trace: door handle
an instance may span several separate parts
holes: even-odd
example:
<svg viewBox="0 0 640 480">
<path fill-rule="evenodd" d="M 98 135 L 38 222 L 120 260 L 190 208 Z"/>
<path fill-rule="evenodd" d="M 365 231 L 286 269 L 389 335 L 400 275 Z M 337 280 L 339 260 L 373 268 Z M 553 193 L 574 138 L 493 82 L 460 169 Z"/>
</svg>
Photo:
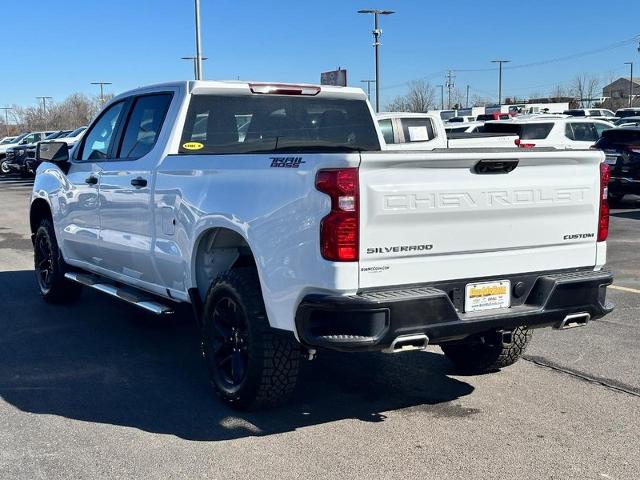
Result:
<svg viewBox="0 0 640 480">
<path fill-rule="evenodd" d="M 138 188 L 146 187 L 147 185 L 147 180 L 141 177 L 138 177 L 131 180 L 131 185 Z"/>
<path fill-rule="evenodd" d="M 495 159 L 487 159 L 481 160 L 474 166 L 475 173 L 480 174 L 507 174 L 514 170 L 518 166 L 519 160 L 513 159 L 514 160 L 508 159 L 503 160 Z"/>
<path fill-rule="evenodd" d="M 95 175 L 91 175 L 85 179 L 85 183 L 89 184 L 90 185 L 96 185 L 98 182 L 98 177 L 94 176 Z"/>
</svg>

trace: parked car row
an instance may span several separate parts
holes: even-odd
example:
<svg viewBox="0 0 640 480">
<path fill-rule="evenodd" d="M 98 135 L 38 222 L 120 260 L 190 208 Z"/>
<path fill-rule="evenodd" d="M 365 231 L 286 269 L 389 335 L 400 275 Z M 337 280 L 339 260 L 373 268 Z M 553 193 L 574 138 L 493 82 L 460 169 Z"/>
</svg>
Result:
<svg viewBox="0 0 640 480">
<path fill-rule="evenodd" d="M 46 131 L 36 132 L 28 132 L 16 137 L 5 137 L 0 143 L 0 174 L 7 174 L 13 172 L 18 173 L 23 177 L 34 175 L 37 167 L 36 156 L 36 150 L 38 143 L 56 140 L 64 141 L 70 149 L 77 143 L 86 129 L 84 126 L 71 130 Z"/>
</svg>

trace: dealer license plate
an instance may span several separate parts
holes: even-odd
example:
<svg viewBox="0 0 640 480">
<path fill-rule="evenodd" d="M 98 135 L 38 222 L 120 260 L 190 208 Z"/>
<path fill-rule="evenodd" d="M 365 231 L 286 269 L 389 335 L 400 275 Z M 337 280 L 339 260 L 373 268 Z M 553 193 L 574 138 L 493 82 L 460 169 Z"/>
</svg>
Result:
<svg viewBox="0 0 640 480">
<path fill-rule="evenodd" d="M 471 312 L 495 309 L 506 308 L 510 307 L 510 280 L 466 284 L 465 295 L 465 312 Z"/>
</svg>

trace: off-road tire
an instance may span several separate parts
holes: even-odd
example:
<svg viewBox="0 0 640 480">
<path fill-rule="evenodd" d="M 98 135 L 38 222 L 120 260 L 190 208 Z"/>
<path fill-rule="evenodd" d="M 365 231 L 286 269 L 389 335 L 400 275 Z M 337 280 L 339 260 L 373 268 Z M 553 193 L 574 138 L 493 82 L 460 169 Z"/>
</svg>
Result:
<svg viewBox="0 0 640 480">
<path fill-rule="evenodd" d="M 294 390 L 297 380 L 301 356 L 301 347 L 292 335 L 272 329 L 268 322 L 257 273 L 253 267 L 234 268 L 221 274 L 212 283 L 205 298 L 202 325 L 202 348 L 209 373 L 210 382 L 215 392 L 227 405 L 240 410 L 252 410 L 280 405 L 288 399 Z M 246 359 L 242 371 L 242 379 L 235 379 L 233 371 L 228 375 L 228 363 L 222 365 L 221 358 L 225 358 L 233 345 L 233 351 L 229 355 L 245 355 Z M 221 346 L 228 325 L 241 325 L 235 329 L 235 342 Z M 235 308 L 227 307 L 235 302 Z M 236 362 L 233 357 L 229 362 Z"/>
<path fill-rule="evenodd" d="M 46 302 L 58 304 L 69 303 L 78 299 L 81 293 L 81 285 L 65 279 L 64 275 L 68 268 L 63 259 L 57 243 L 53 226 L 50 218 L 43 218 L 39 223 L 34 236 L 34 268 L 38 287 L 41 295 Z M 46 278 L 43 272 L 46 266 L 47 271 Z"/>
<path fill-rule="evenodd" d="M 462 371 L 468 373 L 482 373 L 496 371 L 514 364 L 522 357 L 532 337 L 532 332 L 525 327 L 518 327 L 512 331 L 512 342 L 507 344 L 500 341 L 496 335 L 487 335 L 482 339 L 476 338 L 468 343 L 442 344 L 441 348 L 446 356 Z"/>
</svg>

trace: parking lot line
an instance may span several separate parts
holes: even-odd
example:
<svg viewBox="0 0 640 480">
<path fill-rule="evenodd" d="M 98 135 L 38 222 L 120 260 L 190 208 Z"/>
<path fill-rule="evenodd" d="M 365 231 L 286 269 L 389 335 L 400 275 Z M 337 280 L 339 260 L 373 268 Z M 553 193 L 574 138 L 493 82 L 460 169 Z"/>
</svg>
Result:
<svg viewBox="0 0 640 480">
<path fill-rule="evenodd" d="M 614 285 L 612 285 L 608 287 L 617 290 L 633 293 L 640 294 L 640 289 L 637 289 L 626 287 Z"/>
</svg>

